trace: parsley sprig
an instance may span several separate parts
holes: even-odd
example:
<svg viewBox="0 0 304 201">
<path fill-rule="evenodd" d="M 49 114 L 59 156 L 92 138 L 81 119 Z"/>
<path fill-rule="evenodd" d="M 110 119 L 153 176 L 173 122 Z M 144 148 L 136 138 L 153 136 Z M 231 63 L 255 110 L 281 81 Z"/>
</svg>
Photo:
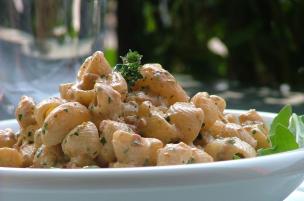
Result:
<svg viewBox="0 0 304 201">
<path fill-rule="evenodd" d="M 135 86 L 134 85 L 137 80 L 142 78 L 142 76 L 139 71 L 140 67 L 142 66 L 141 64 L 141 60 L 143 56 L 141 55 L 136 51 L 129 50 L 129 51 L 125 56 L 121 56 L 122 62 L 124 63 L 120 64 L 117 64 L 114 69 L 116 71 L 120 72 L 121 74 L 127 82 L 129 87 Z"/>
</svg>

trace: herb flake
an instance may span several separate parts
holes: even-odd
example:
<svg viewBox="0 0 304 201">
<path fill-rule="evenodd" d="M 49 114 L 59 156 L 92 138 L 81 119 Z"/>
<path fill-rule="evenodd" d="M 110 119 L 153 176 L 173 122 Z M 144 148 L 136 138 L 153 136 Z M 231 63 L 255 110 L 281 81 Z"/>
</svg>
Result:
<svg viewBox="0 0 304 201">
<path fill-rule="evenodd" d="M 108 97 L 108 103 L 109 105 L 112 101 L 112 98 L 110 97 Z"/>
<path fill-rule="evenodd" d="M 105 137 L 103 137 L 100 139 L 100 143 L 103 145 L 105 145 L 107 143 L 107 139 L 106 141 Z"/>
<path fill-rule="evenodd" d="M 225 142 L 228 144 L 234 145 L 235 144 L 235 140 L 234 139 L 230 139 Z"/>
<path fill-rule="evenodd" d="M 232 158 L 234 160 L 238 160 L 244 158 L 242 155 L 243 154 L 237 153 L 233 155 Z"/>
<path fill-rule="evenodd" d="M 187 164 L 191 164 L 195 163 L 195 158 L 191 157 L 187 162 Z"/>
<path fill-rule="evenodd" d="M 73 133 L 73 135 L 78 136 L 79 136 L 79 133 L 77 131 Z"/>
<path fill-rule="evenodd" d="M 122 152 L 125 154 L 127 154 L 129 150 L 129 148 L 127 148 Z"/>
</svg>

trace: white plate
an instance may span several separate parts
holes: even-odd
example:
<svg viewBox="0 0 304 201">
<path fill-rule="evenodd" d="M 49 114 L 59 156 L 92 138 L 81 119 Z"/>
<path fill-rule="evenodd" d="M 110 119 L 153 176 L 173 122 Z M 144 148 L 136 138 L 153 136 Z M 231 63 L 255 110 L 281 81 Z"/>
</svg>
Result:
<svg viewBox="0 0 304 201">
<path fill-rule="evenodd" d="M 161 167 L 147 167 L 112 169 L 35 169 L 0 168 L 0 200 L 11 201 L 22 200 L 24 201 L 29 200 L 33 201 L 37 200 L 72 200 L 76 201 L 81 200 L 109 200 L 114 201 L 143 200 L 147 201 L 164 200 L 184 201 L 199 200 L 209 200 L 260 201 L 276 201 L 283 200 L 300 184 L 304 177 L 304 149 L 284 153 L 250 159 L 246 159 L 211 163 Z M 12 127 L 17 130 L 16 122 L 10 121 L 4 121 L 0 123 L 0 129 L 4 127 Z M 275 114 L 269 113 L 260 113 L 267 122 L 271 121 Z M 235 114 L 239 114 L 243 112 L 238 110 L 228 110 Z"/>
</svg>

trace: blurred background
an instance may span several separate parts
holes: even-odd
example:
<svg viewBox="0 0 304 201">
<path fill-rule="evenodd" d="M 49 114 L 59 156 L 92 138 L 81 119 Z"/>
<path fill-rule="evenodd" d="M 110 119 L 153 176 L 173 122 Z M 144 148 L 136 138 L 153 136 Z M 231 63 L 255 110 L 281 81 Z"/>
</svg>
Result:
<svg viewBox="0 0 304 201">
<path fill-rule="evenodd" d="M 142 61 L 161 63 L 163 67 L 173 73 L 191 95 L 199 91 L 207 91 L 212 94 L 217 94 L 225 98 L 228 103 L 228 108 L 241 109 L 255 108 L 262 111 L 277 112 L 284 104 L 292 104 L 295 112 L 304 114 L 304 0 L 249 0 L 245 1 L 239 0 L 226 1 L 222 0 L 204 0 L 200 1 L 192 0 L 132 0 L 128 1 L 118 0 L 101 1 L 97 0 L 73 0 L 61 1 L 57 0 L 43 1 L 35 0 L 30 3 L 29 8 L 36 13 L 30 20 L 34 22 L 29 26 L 23 23 L 30 34 L 34 28 L 35 37 L 42 38 L 51 27 L 53 35 L 57 40 L 54 52 L 58 52 L 58 47 L 65 47 L 56 59 L 48 57 L 48 61 L 66 61 L 60 64 L 60 69 L 69 66 L 72 70 L 67 74 L 73 74 L 85 57 L 95 50 L 100 49 L 104 50 L 107 58 L 113 66 L 120 60 L 119 56 L 124 54 L 130 49 L 139 51 L 144 56 Z M 24 6 L 28 0 L 0 1 L 0 62 L 7 53 L 3 50 L 3 46 L 12 35 L 3 36 L 4 20 L 8 24 L 14 17 L 12 9 L 18 10 L 18 2 Z M 0 85 L 3 89 L 0 88 L 0 103 L 8 102 L 2 85 L 4 62 L 0 63 Z M 40 47 L 39 51 L 47 49 L 45 44 L 35 38 L 35 45 L 29 47 L 30 52 Z M 0 109 L 0 119 L 9 116 L 15 105 L 11 104 L 9 109 Z M 58 81 L 68 81 L 72 76 L 65 76 Z M 57 18 L 63 14 L 64 18 Z M 61 58 L 68 52 L 68 56 Z M 8 4 L 13 8 L 8 8 Z"/>
</svg>

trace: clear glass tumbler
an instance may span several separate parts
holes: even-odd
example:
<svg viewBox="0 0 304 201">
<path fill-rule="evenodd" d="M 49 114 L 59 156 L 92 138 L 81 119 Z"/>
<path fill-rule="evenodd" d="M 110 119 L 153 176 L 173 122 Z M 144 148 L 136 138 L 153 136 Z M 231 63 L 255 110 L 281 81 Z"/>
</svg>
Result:
<svg viewBox="0 0 304 201">
<path fill-rule="evenodd" d="M 2 0 L 0 3 L 0 120 L 12 117 L 17 103 L 22 95 L 27 95 L 31 96 L 38 102 L 47 97 L 57 95 L 58 91 L 58 84 L 66 82 L 70 82 L 74 80 L 75 74 L 82 61 L 94 51 L 102 49 L 102 41 L 104 30 L 104 20 L 106 0 Z"/>
</svg>

